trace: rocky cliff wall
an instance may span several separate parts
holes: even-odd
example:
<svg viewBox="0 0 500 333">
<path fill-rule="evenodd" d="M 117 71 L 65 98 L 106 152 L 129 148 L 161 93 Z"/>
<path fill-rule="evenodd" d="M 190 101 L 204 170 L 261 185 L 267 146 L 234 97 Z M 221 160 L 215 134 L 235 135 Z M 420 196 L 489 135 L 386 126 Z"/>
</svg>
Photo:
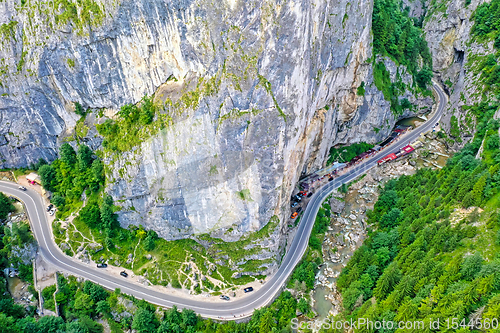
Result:
<svg viewBox="0 0 500 333">
<path fill-rule="evenodd" d="M 481 101 L 482 97 L 483 85 L 472 67 L 476 65 L 474 57 L 494 53 L 493 42 L 482 44 L 472 41 L 470 34 L 472 26 L 474 25 L 473 14 L 477 7 L 487 1 L 481 0 L 472 0 L 470 4 L 466 6 L 463 0 L 445 0 L 434 2 L 428 9 L 428 15 L 425 20 L 424 27 L 427 41 L 433 57 L 433 64 L 436 77 L 445 86 L 450 98 L 442 119 L 441 124 L 447 133 L 452 135 L 448 142 L 456 151 L 473 138 L 475 127 L 475 116 L 462 107 L 472 105 Z"/>
<path fill-rule="evenodd" d="M 155 94 L 156 103 L 181 101 L 186 95 L 196 100 L 172 115 L 174 123 L 127 153 L 108 155 L 108 191 L 123 209 L 119 214 L 122 225 L 139 224 L 155 229 L 163 237 L 170 239 L 184 237 L 194 233 L 212 232 L 228 238 L 236 238 L 245 232 L 258 230 L 274 215 L 280 216 L 283 226 L 289 213 L 288 199 L 301 174 L 323 167 L 330 145 L 362 141 L 375 142 L 385 137 L 395 121 L 388 104 L 372 83 L 371 66 L 366 60 L 371 57 L 371 1 L 252 0 L 104 1 L 84 0 L 69 19 L 62 7 L 56 9 L 45 6 L 44 2 L 28 3 L 25 8 L 16 8 L 12 2 L 0 2 L 0 24 L 8 24 L 0 51 L 3 64 L 0 80 L 0 167 L 26 166 L 42 157 L 49 160 L 56 157 L 58 145 L 71 134 L 79 117 L 72 110 L 75 101 L 87 108 L 102 109 L 109 118 L 124 104 L 137 102 L 145 95 Z M 86 139 L 95 149 L 101 143 L 91 125 L 103 120 L 94 114 L 86 120 L 91 129 Z M 363 80 L 367 86 L 365 96 L 357 96 L 356 90 Z M 202 87 L 210 80 L 218 84 L 215 92 Z"/>
<path fill-rule="evenodd" d="M 212 36 L 204 43 L 215 46 L 204 51 L 213 58 L 204 60 L 199 71 L 186 71 L 177 76 L 178 81 L 165 84 L 157 93 L 179 91 L 178 98 L 182 99 L 182 91 L 192 91 L 202 77 L 216 77 L 222 79 L 216 95 L 202 90 L 198 107 L 184 111 L 171 126 L 130 153 L 117 158 L 112 167 L 114 183 L 108 188 L 114 197 L 121 201 L 124 208 L 120 216 L 123 225 L 140 223 L 156 229 L 164 238 L 184 237 L 193 233 L 213 232 L 229 239 L 245 232 L 258 230 L 275 214 L 282 220 L 289 214 L 288 198 L 301 173 L 320 168 L 323 164 L 329 148 L 334 141 L 374 141 L 373 127 L 378 126 L 390 115 L 380 94 L 369 95 L 362 110 L 363 98 L 356 95 L 357 86 L 368 77 L 371 65 L 364 63 L 370 55 L 370 37 L 371 3 L 295 2 L 257 2 L 252 5 L 236 3 L 238 9 L 230 15 L 231 8 L 224 4 L 217 14 L 197 13 L 209 22 L 202 35 Z M 170 29 L 185 29 L 185 22 L 180 22 Z M 198 35 L 186 39 L 201 43 Z M 203 49 L 195 45 L 194 49 L 203 54 Z"/>
</svg>

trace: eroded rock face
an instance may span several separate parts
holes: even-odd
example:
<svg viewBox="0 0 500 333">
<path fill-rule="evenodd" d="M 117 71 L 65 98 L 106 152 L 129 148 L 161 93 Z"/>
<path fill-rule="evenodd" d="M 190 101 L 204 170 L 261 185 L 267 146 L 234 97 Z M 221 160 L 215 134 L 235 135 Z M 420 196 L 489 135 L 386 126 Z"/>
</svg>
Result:
<svg viewBox="0 0 500 333">
<path fill-rule="evenodd" d="M 86 107 L 107 109 L 106 115 L 111 116 L 121 105 L 138 102 L 144 95 L 156 93 L 156 102 L 177 101 L 190 92 L 196 92 L 196 101 L 173 116 L 173 124 L 128 153 L 108 156 L 108 191 L 123 209 L 119 214 L 121 225 L 140 224 L 156 230 L 163 238 L 174 239 L 193 234 L 233 228 L 232 236 L 260 229 L 275 214 L 283 223 L 289 213 L 288 198 L 301 174 L 321 168 L 333 143 L 377 142 L 387 135 L 395 121 L 387 102 L 372 83 L 370 58 L 372 1 L 252 0 L 117 1 L 97 1 L 107 11 L 90 28 L 84 24 L 57 23 L 37 10 L 16 10 L 10 2 L 0 2 L 0 24 L 17 20 L 12 37 L 5 38 L 0 53 L 7 67 L 7 74 L 1 75 L 0 126 L 0 167 L 25 166 L 42 158 L 53 159 L 62 138 L 72 132 L 78 117 L 72 110 L 75 100 Z M 100 140 L 92 140 L 96 132 L 91 129 L 88 137 L 94 149 L 99 147 Z M 215 80 L 217 89 L 212 92 L 202 87 L 210 80 Z M 355 92 L 363 80 L 366 84 L 366 95 L 360 96 Z"/>
<path fill-rule="evenodd" d="M 140 223 L 158 231 L 163 238 L 180 238 L 193 233 L 216 232 L 221 229 L 233 228 L 232 236 L 260 229 L 274 214 L 284 220 L 288 214 L 288 198 L 301 173 L 321 168 L 332 142 L 374 141 L 373 128 L 392 117 L 383 98 L 374 87 L 367 87 L 366 100 L 355 92 L 363 79 L 369 84 L 370 65 L 365 63 L 370 54 L 370 39 L 371 3 L 339 4 L 301 1 L 274 3 L 257 1 L 252 4 L 234 2 L 234 12 L 227 5 L 212 17 L 206 13 L 197 14 L 210 22 L 201 35 L 209 35 L 216 46 L 215 50 L 192 47 L 199 52 L 208 55 L 197 72 L 183 72 L 175 85 L 195 87 L 201 75 L 205 78 L 220 75 L 222 81 L 217 94 L 203 93 L 198 107 L 177 118 L 174 124 L 129 154 L 120 157 L 112 164 L 113 178 L 109 190 L 117 200 L 124 200 L 120 220 L 123 225 Z M 168 83 L 158 91 L 183 90 Z M 254 61 L 247 62 L 247 57 L 253 57 Z M 380 139 L 388 129 L 379 133 Z M 180 21 L 176 28 L 184 28 Z"/>
<path fill-rule="evenodd" d="M 481 0 L 472 0 L 470 5 L 465 7 L 463 2 L 457 0 L 447 1 L 446 11 L 429 9 L 429 15 L 425 22 L 424 28 L 426 33 L 426 37 L 433 59 L 433 66 L 435 71 L 443 71 L 458 64 L 463 64 L 466 60 L 464 57 L 464 51 L 476 53 L 478 51 L 466 45 L 467 42 L 470 38 L 470 31 L 474 23 L 471 19 L 473 13 L 478 6 L 485 1 Z"/>
<path fill-rule="evenodd" d="M 433 59 L 433 68 L 438 78 L 447 89 L 449 96 L 449 102 L 441 120 L 441 124 L 447 133 L 451 134 L 452 124 L 452 117 L 459 134 L 453 144 L 453 148 L 457 150 L 462 147 L 474 136 L 474 116 L 462 108 L 465 105 L 472 105 L 480 101 L 482 97 L 482 90 L 481 81 L 474 74 L 471 68 L 466 65 L 472 56 L 494 53 L 493 42 L 486 44 L 479 44 L 471 41 L 470 33 L 474 23 L 472 19 L 474 12 L 478 6 L 485 2 L 484 0 L 472 0 L 468 6 L 464 6 L 464 2 L 457 0 L 446 1 L 445 11 L 429 9 L 429 15 L 426 19 L 424 27 L 426 37 Z"/>
</svg>

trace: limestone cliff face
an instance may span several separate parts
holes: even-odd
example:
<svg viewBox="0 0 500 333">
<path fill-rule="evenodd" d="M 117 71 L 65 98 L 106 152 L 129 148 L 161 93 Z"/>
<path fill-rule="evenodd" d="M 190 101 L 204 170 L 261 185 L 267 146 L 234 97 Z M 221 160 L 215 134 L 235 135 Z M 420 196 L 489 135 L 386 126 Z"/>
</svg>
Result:
<svg viewBox="0 0 500 333">
<path fill-rule="evenodd" d="M 0 24 L 14 22 L 11 34 L 4 38 L 0 51 L 4 69 L 0 77 L 0 167 L 26 166 L 42 157 L 50 160 L 56 157 L 58 145 L 74 128 L 78 116 L 73 112 L 73 103 L 77 101 L 85 107 L 106 109 L 105 114 L 110 117 L 124 104 L 137 102 L 145 95 L 155 94 L 157 104 L 169 99 L 175 102 L 192 92 L 196 101 L 174 115 L 172 125 L 125 154 L 108 156 L 108 191 L 123 208 L 119 214 L 122 225 L 139 224 L 157 230 L 162 237 L 173 239 L 204 232 L 223 233 L 229 238 L 261 228 L 274 214 L 279 216 L 283 226 L 289 213 L 289 196 L 302 173 L 322 168 L 331 145 L 364 141 L 375 142 L 385 137 L 394 123 L 389 104 L 372 84 L 371 67 L 367 60 L 371 55 L 371 1 L 277 0 L 239 0 L 119 1 L 95 1 L 102 11 L 76 23 L 53 14 L 62 12 L 35 6 L 17 10 L 12 2 L 0 2 Z M 99 148 L 100 141 L 92 129 L 86 138 L 93 148 Z M 210 80 L 218 83 L 216 92 L 201 88 Z M 356 91 L 363 80 L 367 85 L 365 96 L 357 96 Z M 104 121 L 92 115 L 89 121 Z"/>
<path fill-rule="evenodd" d="M 488 45 L 478 44 L 471 41 L 470 32 L 474 22 L 471 18 L 473 13 L 479 5 L 485 2 L 484 0 L 473 0 L 468 6 L 464 6 L 464 2 L 459 0 L 447 0 L 436 3 L 436 7 L 442 10 L 430 8 L 424 26 L 427 41 L 433 57 L 434 70 L 438 78 L 447 89 L 450 98 L 441 123 L 446 132 L 450 133 L 453 121 L 460 134 L 453 143 L 454 149 L 459 149 L 474 136 L 473 116 L 461 108 L 465 105 L 471 105 L 480 101 L 482 88 L 477 77 L 475 76 L 468 63 L 471 56 L 488 54 L 494 52 L 493 43 Z"/>
<path fill-rule="evenodd" d="M 179 95 L 196 87 L 201 78 L 220 77 L 222 81 L 217 94 L 201 93 L 199 107 L 185 111 L 171 126 L 130 153 L 119 157 L 112 166 L 114 182 L 108 188 L 116 199 L 122 200 L 123 210 L 119 218 L 123 225 L 140 223 L 153 228 L 166 238 L 184 237 L 193 233 L 211 232 L 229 238 L 260 229 L 275 214 L 283 221 L 289 213 L 288 198 L 301 173 L 320 168 L 323 164 L 329 148 L 335 141 L 364 140 L 374 141 L 373 129 L 391 115 L 387 108 L 380 109 L 381 94 L 367 95 L 367 102 L 355 94 L 362 80 L 367 80 L 370 68 L 365 62 L 370 55 L 370 26 L 372 5 L 368 3 L 318 2 L 256 2 L 251 5 L 236 1 L 233 8 L 225 3 L 216 11 L 194 13 L 207 22 L 201 33 L 186 26 L 185 20 L 178 22 L 167 30 L 187 30 L 186 39 L 193 43 L 194 59 L 201 59 L 196 70 L 184 70 L 175 75 L 177 82 L 170 81 L 158 89 L 157 96 L 174 91 Z M 229 236 L 222 231 L 232 229 Z M 189 13 L 195 9 L 190 7 L 185 10 Z"/>
</svg>

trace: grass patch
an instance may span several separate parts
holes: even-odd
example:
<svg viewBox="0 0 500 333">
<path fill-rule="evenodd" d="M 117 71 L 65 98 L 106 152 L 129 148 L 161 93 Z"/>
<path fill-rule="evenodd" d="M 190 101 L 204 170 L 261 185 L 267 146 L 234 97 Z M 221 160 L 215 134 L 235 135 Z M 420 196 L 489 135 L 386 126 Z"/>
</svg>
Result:
<svg viewBox="0 0 500 333">
<path fill-rule="evenodd" d="M 355 157 L 365 152 L 374 147 L 374 145 L 363 142 L 359 143 L 355 143 L 351 145 L 343 147 L 337 147 L 339 148 L 331 147 L 330 150 L 330 154 L 327 163 L 329 165 L 335 162 L 346 163 Z"/>
<path fill-rule="evenodd" d="M 102 258 L 111 264 L 120 266 L 133 271 L 137 275 L 145 275 L 153 284 L 162 285 L 170 285 L 175 288 L 186 288 L 195 291 L 190 279 L 195 280 L 196 269 L 187 269 L 187 263 L 197 268 L 201 274 L 208 275 L 209 269 L 206 264 L 211 265 L 211 277 L 219 281 L 228 288 L 234 285 L 243 285 L 256 279 L 247 275 L 239 278 L 232 278 L 234 271 L 225 264 L 219 265 L 214 263 L 227 253 L 233 261 L 243 258 L 248 255 L 257 254 L 263 249 L 258 245 L 245 250 L 245 246 L 253 245 L 252 243 L 269 236 L 280 222 L 276 217 L 272 218 L 268 224 L 258 231 L 247 235 L 237 242 L 227 242 L 205 235 L 200 236 L 202 240 L 213 242 L 206 248 L 193 239 L 185 239 L 170 241 L 155 237 L 153 248 L 149 248 L 147 239 L 152 232 L 146 231 L 141 227 L 131 226 L 127 229 L 119 228 L 109 233 L 97 228 L 90 228 L 80 217 L 76 217 L 66 231 L 60 228 L 59 222 L 55 222 L 53 227 L 56 242 L 59 246 L 66 241 L 68 235 L 70 239 L 68 245 L 71 249 L 66 252 L 72 255 L 81 246 L 86 247 L 91 260 L 98 261 Z M 237 270 L 257 273 L 262 265 L 272 263 L 273 259 L 253 260 L 244 262 Z M 216 286 L 210 282 L 203 281 L 203 288 L 210 292 Z M 96 252 L 89 246 L 93 244 L 102 244 L 102 249 Z"/>
</svg>

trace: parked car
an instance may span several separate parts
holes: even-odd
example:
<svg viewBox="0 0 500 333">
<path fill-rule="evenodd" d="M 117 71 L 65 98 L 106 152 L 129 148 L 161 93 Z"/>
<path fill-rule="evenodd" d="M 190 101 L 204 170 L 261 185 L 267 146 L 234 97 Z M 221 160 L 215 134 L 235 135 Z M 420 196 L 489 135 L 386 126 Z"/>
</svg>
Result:
<svg viewBox="0 0 500 333">
<path fill-rule="evenodd" d="M 52 208 L 49 213 L 50 216 L 53 216 L 55 214 L 56 210 L 55 208 Z"/>
<path fill-rule="evenodd" d="M 97 268 L 106 268 L 107 266 L 107 264 L 105 263 L 98 263 L 97 266 Z"/>
<path fill-rule="evenodd" d="M 225 295 L 221 295 L 220 298 L 222 300 L 228 301 L 231 299 L 229 297 Z"/>
<path fill-rule="evenodd" d="M 50 204 L 47 208 L 47 212 L 48 212 L 54 207 L 53 204 Z"/>
<path fill-rule="evenodd" d="M 120 275 L 124 277 L 128 277 L 128 273 L 127 275 L 126 271 L 122 271 L 121 273 L 120 271 Z"/>
<path fill-rule="evenodd" d="M 298 207 L 296 211 L 296 213 L 300 213 L 302 211 L 302 207 Z"/>
<path fill-rule="evenodd" d="M 296 195 L 301 198 L 305 196 L 304 195 L 302 192 L 300 192 Z"/>
<path fill-rule="evenodd" d="M 253 291 L 253 287 L 248 287 L 244 289 L 245 294 L 246 293 L 251 292 Z"/>
<path fill-rule="evenodd" d="M 334 179 L 335 178 L 331 177 L 327 180 L 330 182 L 334 180 Z"/>
<path fill-rule="evenodd" d="M 292 219 L 295 219 L 297 217 L 298 213 L 296 212 L 292 213 L 293 214 L 289 217 Z"/>
<path fill-rule="evenodd" d="M 299 204 L 296 202 L 292 202 L 291 207 L 293 208 L 297 206 Z"/>
<path fill-rule="evenodd" d="M 307 196 L 308 198 L 312 196 L 314 194 L 311 192 L 310 193 L 309 192 Z"/>
<path fill-rule="evenodd" d="M 26 191 L 27 190 L 26 187 L 22 186 L 19 186 L 18 188 L 23 191 Z"/>
<path fill-rule="evenodd" d="M 297 195 L 295 195 L 294 198 L 297 202 L 299 202 L 303 199 Z"/>
</svg>

